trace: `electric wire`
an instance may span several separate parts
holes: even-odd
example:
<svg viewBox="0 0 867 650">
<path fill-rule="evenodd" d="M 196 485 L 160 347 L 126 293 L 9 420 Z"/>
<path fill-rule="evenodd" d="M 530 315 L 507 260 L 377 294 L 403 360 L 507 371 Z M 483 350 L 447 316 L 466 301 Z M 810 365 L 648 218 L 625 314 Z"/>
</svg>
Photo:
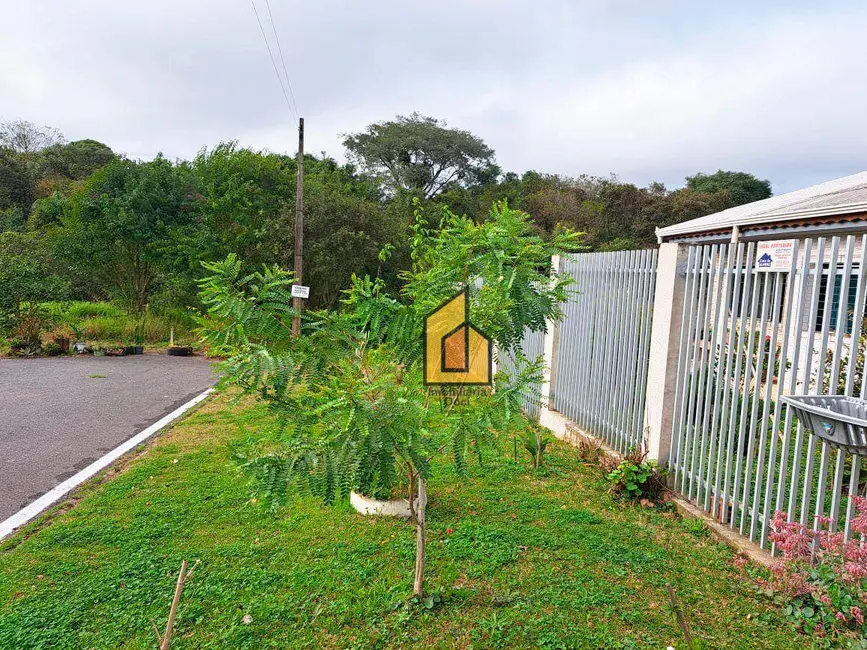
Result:
<svg viewBox="0 0 867 650">
<path fill-rule="evenodd" d="M 289 95 L 295 110 L 295 114 L 300 116 L 300 112 L 295 98 L 282 49 L 282 48 L 276 28 L 271 9 L 269 0 L 265 0 L 267 10 L 272 29 L 277 46 L 278 52 L 281 62 Z"/>
<path fill-rule="evenodd" d="M 280 87 L 288 108 L 296 121 L 298 121 L 298 115 L 289 99 L 283 79 L 281 76 L 275 60 L 257 9 L 254 0 L 249 0 L 254 12 L 255 16 L 265 43 L 274 71 L 277 76 Z"/>
</svg>

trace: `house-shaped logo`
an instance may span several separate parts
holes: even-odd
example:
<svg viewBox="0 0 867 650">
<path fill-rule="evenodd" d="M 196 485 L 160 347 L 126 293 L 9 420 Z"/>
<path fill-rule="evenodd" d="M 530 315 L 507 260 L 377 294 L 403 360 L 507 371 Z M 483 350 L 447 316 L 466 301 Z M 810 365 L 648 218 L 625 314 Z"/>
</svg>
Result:
<svg viewBox="0 0 867 650">
<path fill-rule="evenodd" d="M 424 357 L 424 385 L 492 385 L 492 345 L 490 339 L 469 321 L 469 295 L 465 289 L 439 306 L 425 318 L 423 335 Z"/>
<path fill-rule="evenodd" d="M 758 258 L 758 266 L 761 268 L 770 268 L 772 264 L 772 258 L 770 254 L 766 252 Z"/>
</svg>

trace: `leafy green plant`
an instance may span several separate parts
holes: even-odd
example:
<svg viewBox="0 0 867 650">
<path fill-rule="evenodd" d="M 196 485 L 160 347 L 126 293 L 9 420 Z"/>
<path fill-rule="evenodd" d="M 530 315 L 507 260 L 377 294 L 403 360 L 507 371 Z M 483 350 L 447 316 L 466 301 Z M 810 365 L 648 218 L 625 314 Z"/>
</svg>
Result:
<svg viewBox="0 0 867 650">
<path fill-rule="evenodd" d="M 657 502 L 665 491 L 664 477 L 667 473 L 666 469 L 661 467 L 655 459 L 647 459 L 647 450 L 639 448 L 630 451 L 606 477 L 613 493 L 636 500 L 641 499 L 647 499 Z"/>
<path fill-rule="evenodd" d="M 470 287 L 471 317 L 504 351 L 514 347 L 527 327 L 538 330 L 561 315 L 559 305 L 567 296 L 568 278 L 548 277 L 550 257 L 577 248 L 578 236 L 567 232 L 546 243 L 533 233 L 528 217 L 504 204 L 493 207 L 490 221 L 480 225 L 444 210 L 437 229 L 431 226 L 417 205 L 412 246 L 413 269 L 405 274 L 402 296 L 387 295 L 383 280 L 354 277 L 341 312 L 307 312 L 301 338 L 291 336 L 293 274 L 271 266 L 245 275 L 242 262 L 233 254 L 221 262 L 203 264 L 210 274 L 202 280 L 200 297 L 208 312 L 200 321 L 202 341 L 229 356 L 223 366 L 224 380 L 266 401 L 277 418 L 276 430 L 236 450 L 236 458 L 253 477 L 256 497 L 277 508 L 284 501 L 290 487 L 302 488 L 330 503 L 354 490 L 384 498 L 403 485 L 417 528 L 415 596 L 424 599 L 427 485 L 434 457 L 448 454 L 461 475 L 472 453 L 481 463 L 484 446 L 519 415 L 520 394 L 541 377 L 542 361 L 522 359 L 514 378 L 499 374 L 493 391 L 481 390 L 467 400 L 461 387 L 454 397 L 438 397 L 425 390 L 422 380 L 421 337 L 423 317 L 461 287 Z"/>
<path fill-rule="evenodd" d="M 542 428 L 537 426 L 533 426 L 528 429 L 524 445 L 531 457 L 534 469 L 539 469 L 543 464 L 545 451 L 551 439 L 544 434 Z"/>
</svg>

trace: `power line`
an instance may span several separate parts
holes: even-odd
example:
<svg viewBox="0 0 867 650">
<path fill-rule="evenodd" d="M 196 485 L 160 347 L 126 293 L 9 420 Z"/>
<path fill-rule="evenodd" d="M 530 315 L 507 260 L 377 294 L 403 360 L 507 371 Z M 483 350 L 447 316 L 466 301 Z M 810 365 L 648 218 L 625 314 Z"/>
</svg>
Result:
<svg viewBox="0 0 867 650">
<path fill-rule="evenodd" d="M 255 4 L 254 0 L 250 0 L 251 5 L 253 8 L 260 31 L 263 37 L 274 71 L 277 76 L 284 98 L 290 111 L 293 115 L 293 119 L 298 120 L 298 115 L 289 99 L 283 80 L 278 69 L 269 43 Z"/>
<path fill-rule="evenodd" d="M 280 42 L 271 10 L 269 0 L 265 0 L 268 13 L 277 47 L 290 97 L 294 106 L 296 115 L 300 115 L 295 97 L 292 88 Z"/>
</svg>

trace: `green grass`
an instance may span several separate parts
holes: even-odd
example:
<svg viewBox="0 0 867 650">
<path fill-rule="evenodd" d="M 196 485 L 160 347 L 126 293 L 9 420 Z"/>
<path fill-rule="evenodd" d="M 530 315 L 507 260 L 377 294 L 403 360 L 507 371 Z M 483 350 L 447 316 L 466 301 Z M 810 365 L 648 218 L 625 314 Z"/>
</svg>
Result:
<svg viewBox="0 0 867 650">
<path fill-rule="evenodd" d="M 131 343 L 135 337 L 138 319 L 119 306 L 103 302 L 74 301 L 74 302 L 51 302 L 42 304 L 50 312 L 54 331 L 63 330 L 72 338 L 80 338 L 90 342 L 113 343 Z M 143 318 L 143 331 L 145 343 L 155 345 L 168 343 L 172 326 L 174 328 L 176 343 L 192 342 L 195 337 L 192 332 L 195 324 L 188 310 L 180 309 L 150 310 Z M 78 333 L 67 331 L 70 327 Z"/>
<path fill-rule="evenodd" d="M 612 500 L 597 468 L 580 463 L 575 450 L 559 442 L 551 445 L 544 472 L 531 471 L 526 460 L 494 455 L 462 481 L 445 466 L 430 483 L 428 591 L 442 594 L 443 604 L 433 611 L 405 604 L 411 591 L 415 529 L 407 522 L 357 516 L 345 503 L 329 508 L 310 498 L 297 497 L 275 515 L 249 503 L 247 481 L 231 467 L 227 443 L 262 424 L 269 417 L 262 406 L 229 407 L 227 398 L 219 396 L 165 434 L 137 458 L 82 491 L 75 500 L 0 545 L 0 648 L 155 648 L 151 619 L 163 627 L 181 558 L 199 563 L 183 594 L 172 648 L 317 648 L 420 647 L 663 648 L 669 644 L 684 646 L 667 602 L 665 582 L 673 583 L 694 633 L 712 648 L 791 648 L 808 646 L 732 566 L 732 552 L 677 516 Z"/>
</svg>

